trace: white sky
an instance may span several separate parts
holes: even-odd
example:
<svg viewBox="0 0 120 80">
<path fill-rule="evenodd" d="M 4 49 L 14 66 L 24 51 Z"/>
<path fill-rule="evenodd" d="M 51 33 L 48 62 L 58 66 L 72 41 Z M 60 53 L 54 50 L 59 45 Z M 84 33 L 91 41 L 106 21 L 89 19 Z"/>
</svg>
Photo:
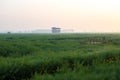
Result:
<svg viewBox="0 0 120 80">
<path fill-rule="evenodd" d="M 120 32 L 120 0 L 0 0 L 0 32 L 13 31 L 22 31 L 26 30 L 43 29 L 49 29 L 54 26 L 60 27 L 64 29 L 74 29 L 75 31 L 84 32 Z"/>
</svg>

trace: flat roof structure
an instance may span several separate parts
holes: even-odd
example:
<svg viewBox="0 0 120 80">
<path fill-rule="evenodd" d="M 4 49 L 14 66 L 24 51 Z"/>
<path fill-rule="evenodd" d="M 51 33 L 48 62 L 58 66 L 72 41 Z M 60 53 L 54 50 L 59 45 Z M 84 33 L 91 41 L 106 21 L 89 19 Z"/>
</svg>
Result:
<svg viewBox="0 0 120 80">
<path fill-rule="evenodd" d="M 61 32 L 61 28 L 56 27 L 52 27 L 52 33 L 60 33 Z"/>
</svg>

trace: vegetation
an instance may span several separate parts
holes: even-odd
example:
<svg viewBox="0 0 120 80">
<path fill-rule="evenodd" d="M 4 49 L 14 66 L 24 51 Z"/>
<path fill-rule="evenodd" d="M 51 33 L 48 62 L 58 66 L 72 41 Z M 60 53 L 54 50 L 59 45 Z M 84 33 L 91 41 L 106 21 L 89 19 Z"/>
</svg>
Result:
<svg viewBox="0 0 120 80">
<path fill-rule="evenodd" d="M 120 75 L 119 77 L 120 71 L 120 34 L 0 34 L 0 80 L 120 80 Z"/>
</svg>

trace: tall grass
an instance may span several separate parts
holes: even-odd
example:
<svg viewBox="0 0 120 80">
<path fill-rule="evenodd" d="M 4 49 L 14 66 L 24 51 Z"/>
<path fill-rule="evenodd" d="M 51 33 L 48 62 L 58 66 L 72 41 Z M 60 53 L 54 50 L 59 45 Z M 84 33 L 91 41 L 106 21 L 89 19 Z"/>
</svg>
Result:
<svg viewBox="0 0 120 80">
<path fill-rule="evenodd" d="M 77 79 L 86 80 L 90 79 L 93 80 L 101 80 L 99 79 L 106 80 L 119 80 L 120 78 L 117 74 L 120 74 L 120 67 L 119 69 L 120 63 L 120 48 L 119 50 L 120 44 L 116 44 L 120 42 L 120 36 L 117 34 L 113 34 L 113 37 L 109 34 L 68 34 L 54 35 L 50 35 L 28 34 L 11 34 L 7 35 L 5 34 L 1 34 L 0 37 L 0 80 L 20 80 L 24 79 L 39 80 L 62 80 L 60 79 L 69 80 L 79 80 Z M 100 44 L 89 44 L 85 42 L 87 41 L 91 41 L 94 40 L 98 40 L 102 42 Z M 111 78 L 112 74 L 114 76 Z M 103 41 L 104 41 L 106 42 L 104 44 Z"/>
</svg>

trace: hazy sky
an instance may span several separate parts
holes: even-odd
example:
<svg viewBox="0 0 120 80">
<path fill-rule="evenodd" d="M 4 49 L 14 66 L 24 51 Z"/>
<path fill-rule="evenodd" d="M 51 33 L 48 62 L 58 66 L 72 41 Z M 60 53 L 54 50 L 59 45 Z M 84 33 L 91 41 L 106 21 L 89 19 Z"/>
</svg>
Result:
<svg viewBox="0 0 120 80">
<path fill-rule="evenodd" d="M 13 31 L 33 30 L 38 29 L 49 29 L 54 26 L 60 27 L 64 29 L 74 29 L 75 31 L 84 32 L 120 32 L 120 0 L 0 0 L 0 32 Z"/>
</svg>

